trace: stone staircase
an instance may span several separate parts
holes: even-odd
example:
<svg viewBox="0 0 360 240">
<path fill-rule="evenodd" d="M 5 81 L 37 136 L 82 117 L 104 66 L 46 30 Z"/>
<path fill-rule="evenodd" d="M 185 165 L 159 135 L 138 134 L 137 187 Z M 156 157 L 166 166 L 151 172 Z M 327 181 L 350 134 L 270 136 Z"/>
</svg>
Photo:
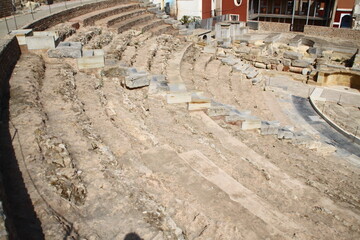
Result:
<svg viewBox="0 0 360 240">
<path fill-rule="evenodd" d="M 85 26 L 94 25 L 96 21 L 97 21 L 104 18 L 122 13 L 128 11 L 139 8 L 140 6 L 141 5 L 134 3 L 130 4 L 126 4 L 108 8 L 103 9 L 91 12 L 90 13 L 79 16 L 68 21 L 73 22 L 78 22 L 82 25 Z"/>
</svg>

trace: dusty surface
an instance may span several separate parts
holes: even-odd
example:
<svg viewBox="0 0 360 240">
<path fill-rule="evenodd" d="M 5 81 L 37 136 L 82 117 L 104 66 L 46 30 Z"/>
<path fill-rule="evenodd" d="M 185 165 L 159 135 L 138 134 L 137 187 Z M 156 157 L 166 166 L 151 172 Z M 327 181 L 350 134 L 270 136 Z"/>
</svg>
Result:
<svg viewBox="0 0 360 240">
<path fill-rule="evenodd" d="M 360 111 L 359 107 L 354 106 L 347 104 L 342 104 L 340 101 L 340 104 L 331 102 L 316 102 L 317 105 L 326 116 L 333 121 L 339 126 L 346 131 L 354 135 L 359 136 L 360 134 Z"/>
<path fill-rule="evenodd" d="M 128 233 L 135 232 L 144 239 L 360 239 L 360 169 L 335 154 L 326 155 L 272 136 L 262 136 L 256 132 L 242 130 L 221 120 L 212 120 L 204 112 L 189 112 L 184 104 L 168 105 L 163 97 L 150 95 L 147 88 L 129 90 L 121 86 L 122 77 L 105 76 L 98 71 L 78 72 L 75 60 L 48 59 L 46 54 L 28 54 L 21 57 L 11 78 L 10 117 L 10 133 L 17 136 L 12 143 L 20 169 L 42 229 L 32 229 L 34 233 L 42 232 L 47 239 L 123 239 Z M 181 76 L 189 90 L 203 91 L 206 95 L 220 102 L 233 105 L 237 108 L 251 110 L 253 114 L 267 120 L 278 120 L 284 125 L 297 125 L 285 110 L 284 106 L 277 92 L 263 91 L 263 86 L 253 86 L 249 80 L 211 56 L 201 53 L 199 48 L 195 46 L 185 57 L 181 64 Z M 101 46 L 106 50 L 108 60 L 118 60 L 128 65 L 157 74 L 169 74 L 168 60 L 188 43 L 170 35 L 152 36 L 151 34 L 128 31 L 115 36 Z M 84 41 L 85 47 L 93 48 L 99 45 L 100 34 Z M 71 38 L 80 40 L 85 38 L 79 34 Z M 307 89 L 302 89 L 301 95 L 307 95 Z"/>
</svg>

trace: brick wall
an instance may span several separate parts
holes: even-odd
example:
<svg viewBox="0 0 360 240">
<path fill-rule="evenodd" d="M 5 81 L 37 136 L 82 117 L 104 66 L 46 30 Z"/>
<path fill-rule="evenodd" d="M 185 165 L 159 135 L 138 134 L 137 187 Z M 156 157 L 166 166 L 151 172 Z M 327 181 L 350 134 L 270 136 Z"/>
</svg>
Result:
<svg viewBox="0 0 360 240">
<path fill-rule="evenodd" d="M 319 26 L 305 25 L 304 28 L 304 33 L 310 35 L 318 36 L 335 37 L 341 38 L 345 40 L 352 40 L 359 41 L 360 37 L 360 30 L 347 29 L 341 28 L 335 28 Z"/>
<path fill-rule="evenodd" d="M 258 29 L 264 31 L 282 32 L 289 32 L 290 30 L 290 24 L 288 23 L 269 22 L 267 22 L 259 21 Z"/>
<path fill-rule="evenodd" d="M 24 27 L 25 28 L 31 28 L 36 31 L 42 31 L 55 25 L 66 21 L 77 16 L 81 15 L 97 10 L 105 8 L 110 7 L 123 3 L 130 2 L 129 0 L 107 0 L 109 1 L 104 1 L 96 3 L 92 3 L 81 6 L 76 7 L 60 12 L 47 16 L 36 21 Z"/>
<path fill-rule="evenodd" d="M 11 0 L 0 0 L 0 18 L 8 16 L 10 16 L 12 12 L 12 4 Z"/>
</svg>

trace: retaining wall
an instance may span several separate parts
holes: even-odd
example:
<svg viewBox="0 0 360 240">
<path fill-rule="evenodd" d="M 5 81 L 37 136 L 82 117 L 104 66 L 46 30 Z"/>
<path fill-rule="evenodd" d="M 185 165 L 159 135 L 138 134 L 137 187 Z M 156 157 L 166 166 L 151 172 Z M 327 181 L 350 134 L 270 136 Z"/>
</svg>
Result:
<svg viewBox="0 0 360 240">
<path fill-rule="evenodd" d="M 19 46 L 16 37 L 11 37 L 13 38 L 1 39 L 0 40 L 0 111 L 3 107 L 4 97 L 6 97 L 8 89 L 7 90 L 8 82 L 12 73 L 14 67 L 21 54 Z M 2 112 L 1 110 L 0 113 Z"/>
<path fill-rule="evenodd" d="M 304 33 L 310 35 L 321 36 L 332 37 L 336 37 L 341 38 L 345 40 L 352 40 L 359 41 L 360 37 L 360 30 L 347 29 L 341 28 L 334 28 L 321 26 L 305 25 L 304 28 Z"/>
<path fill-rule="evenodd" d="M 292 24 L 287 23 L 269 22 L 259 21 L 258 28 L 260 30 L 265 31 L 282 32 L 289 32 L 290 30 L 290 25 Z"/>
<path fill-rule="evenodd" d="M 8 16 L 10 16 L 12 12 L 12 1 L 10 0 L 0 0 L 0 18 Z"/>
</svg>

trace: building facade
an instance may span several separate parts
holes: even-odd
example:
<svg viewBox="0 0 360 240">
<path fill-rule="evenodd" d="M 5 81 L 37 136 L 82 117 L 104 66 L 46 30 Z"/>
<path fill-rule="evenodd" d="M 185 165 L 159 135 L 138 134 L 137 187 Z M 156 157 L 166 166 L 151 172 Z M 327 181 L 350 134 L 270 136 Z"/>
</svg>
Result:
<svg viewBox="0 0 360 240">
<path fill-rule="evenodd" d="M 352 18 L 355 2 L 355 0 L 338 0 L 336 5 L 336 9 L 333 16 L 332 26 L 338 28 L 351 28 L 352 26 Z"/>
<path fill-rule="evenodd" d="M 305 25 L 309 25 L 330 26 L 338 28 L 351 28 L 354 23 L 353 17 L 355 2 L 356 0 L 153 0 L 154 3 L 158 3 L 163 7 L 169 9 L 170 14 L 177 17 L 177 19 L 181 19 L 184 15 L 198 17 L 204 19 L 222 15 L 230 14 L 231 19 L 242 21 L 250 21 L 248 20 L 288 23 L 291 25 L 291 30 L 296 31 L 303 31 Z"/>
<path fill-rule="evenodd" d="M 242 21 L 246 21 L 248 12 L 248 0 L 152 0 L 152 2 L 161 6 L 161 8 L 166 10 L 172 15 L 177 17 L 177 19 L 181 19 L 185 15 L 193 17 L 198 17 L 202 19 L 210 18 L 216 16 L 228 14 L 231 14 L 239 20 Z"/>
</svg>

